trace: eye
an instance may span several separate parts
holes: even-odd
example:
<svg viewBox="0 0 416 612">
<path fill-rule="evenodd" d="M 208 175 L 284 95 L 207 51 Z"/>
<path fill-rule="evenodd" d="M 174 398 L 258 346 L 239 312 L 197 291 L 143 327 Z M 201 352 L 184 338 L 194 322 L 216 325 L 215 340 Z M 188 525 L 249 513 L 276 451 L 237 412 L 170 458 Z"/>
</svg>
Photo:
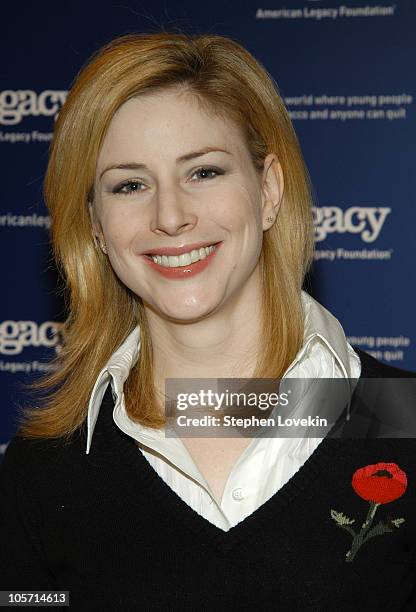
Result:
<svg viewBox="0 0 416 612">
<path fill-rule="evenodd" d="M 117 194 L 119 193 L 124 195 L 128 195 L 144 190 L 140 187 L 145 184 L 138 180 L 128 180 L 117 186 L 113 189 L 113 193 Z"/>
<path fill-rule="evenodd" d="M 224 172 L 218 169 L 210 167 L 201 167 L 194 172 L 192 176 L 197 175 L 201 176 L 197 180 L 196 178 L 197 182 L 200 182 L 206 179 L 216 178 L 214 177 L 216 176 L 224 174 Z M 211 175 L 214 174 L 214 176 Z"/>
</svg>

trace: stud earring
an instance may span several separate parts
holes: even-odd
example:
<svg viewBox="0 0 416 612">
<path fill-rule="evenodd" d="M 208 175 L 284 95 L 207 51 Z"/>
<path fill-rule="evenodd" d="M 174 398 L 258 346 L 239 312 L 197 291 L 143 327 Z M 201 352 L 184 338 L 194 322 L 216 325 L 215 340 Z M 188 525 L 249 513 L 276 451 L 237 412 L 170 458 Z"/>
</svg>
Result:
<svg viewBox="0 0 416 612">
<path fill-rule="evenodd" d="M 274 219 L 274 217 L 270 216 L 269 215 L 266 219 L 269 223 L 273 223 L 272 222 Z"/>
<path fill-rule="evenodd" d="M 106 246 L 105 242 L 99 239 L 99 237 L 93 234 L 93 236 L 92 236 L 95 249 L 97 250 L 101 249 L 105 254 L 106 252 Z"/>
</svg>

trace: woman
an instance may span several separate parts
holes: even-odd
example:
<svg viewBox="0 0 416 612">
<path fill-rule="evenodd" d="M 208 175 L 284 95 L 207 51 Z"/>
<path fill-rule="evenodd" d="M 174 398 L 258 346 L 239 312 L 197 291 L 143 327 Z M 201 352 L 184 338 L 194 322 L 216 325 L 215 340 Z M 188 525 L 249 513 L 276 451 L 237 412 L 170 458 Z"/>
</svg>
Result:
<svg viewBox="0 0 416 612">
<path fill-rule="evenodd" d="M 77 610 L 216 609 L 411 610 L 415 604 L 415 447 L 412 439 L 359 440 L 322 438 L 165 436 L 163 401 L 166 379 L 269 378 L 342 379 L 354 393 L 344 430 L 359 438 L 366 437 L 378 418 L 378 402 L 369 405 L 365 389 L 358 396 L 353 383 L 368 377 L 411 377 L 409 373 L 385 366 L 347 343 L 340 323 L 301 288 L 314 253 L 310 185 L 297 139 L 276 86 L 260 64 L 236 42 L 222 37 L 160 33 L 121 37 L 99 51 L 79 75 L 57 120 L 45 185 L 46 200 L 53 220 L 53 244 L 68 285 L 71 312 L 65 327 L 65 342 L 53 374 L 42 384 L 49 397 L 40 408 L 25 411 L 19 432 L 9 445 L 2 470 L 1 550 L 1 589 L 69 590 L 70 606 Z"/>
</svg>

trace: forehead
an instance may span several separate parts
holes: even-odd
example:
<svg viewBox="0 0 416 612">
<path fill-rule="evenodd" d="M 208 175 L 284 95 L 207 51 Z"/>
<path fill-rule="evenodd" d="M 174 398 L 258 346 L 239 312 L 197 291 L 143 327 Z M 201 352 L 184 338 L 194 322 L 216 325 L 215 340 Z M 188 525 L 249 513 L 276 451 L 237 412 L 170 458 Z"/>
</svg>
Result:
<svg viewBox="0 0 416 612">
<path fill-rule="evenodd" d="M 220 115 L 201 103 L 196 96 L 188 91 L 182 91 L 174 89 L 142 94 L 123 103 L 114 116 L 107 131 L 99 156 L 98 163 L 104 159 L 116 154 L 131 155 L 140 153 L 145 154 L 157 153 L 161 156 L 171 154 L 176 156 L 204 146 L 217 146 L 234 150 L 234 154 L 247 156 L 248 152 L 242 132 L 232 119 Z"/>
</svg>

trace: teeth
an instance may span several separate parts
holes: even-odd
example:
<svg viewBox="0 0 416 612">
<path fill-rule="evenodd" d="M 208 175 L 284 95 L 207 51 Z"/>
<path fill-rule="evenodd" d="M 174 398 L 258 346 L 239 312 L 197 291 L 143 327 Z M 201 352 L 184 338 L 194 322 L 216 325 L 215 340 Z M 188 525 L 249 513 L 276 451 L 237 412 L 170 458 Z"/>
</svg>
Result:
<svg viewBox="0 0 416 612">
<path fill-rule="evenodd" d="M 192 250 L 190 254 L 191 262 L 192 263 L 193 263 L 199 260 L 199 251 L 197 250 Z"/>
<path fill-rule="evenodd" d="M 164 256 L 157 255 L 151 256 L 152 260 L 156 263 L 164 267 L 181 267 L 189 265 L 207 257 L 211 253 L 217 248 L 213 245 L 208 247 L 203 247 L 199 249 L 193 250 L 190 252 L 182 254 L 178 256 Z"/>
</svg>

